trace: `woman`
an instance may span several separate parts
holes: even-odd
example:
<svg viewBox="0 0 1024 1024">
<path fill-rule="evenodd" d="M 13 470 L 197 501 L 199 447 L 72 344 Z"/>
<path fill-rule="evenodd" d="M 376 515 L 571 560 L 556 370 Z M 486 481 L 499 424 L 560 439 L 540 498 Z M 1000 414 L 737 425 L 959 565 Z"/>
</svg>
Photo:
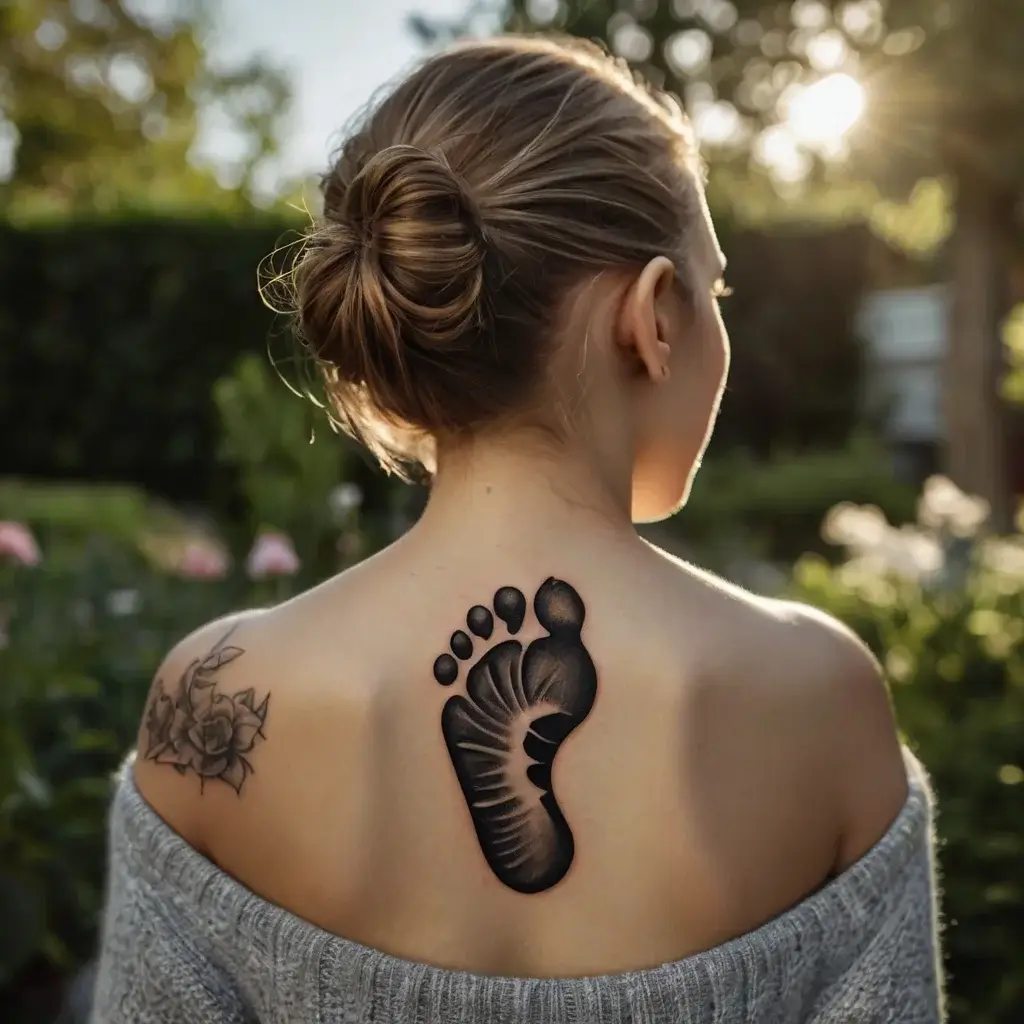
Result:
<svg viewBox="0 0 1024 1024">
<path fill-rule="evenodd" d="M 926 779 L 914 759 L 901 753 L 878 666 L 844 627 L 808 609 L 755 597 L 669 557 L 640 540 L 632 523 L 667 518 L 684 503 L 719 406 L 729 349 L 717 306 L 725 267 L 707 211 L 691 136 L 678 109 L 589 48 L 510 38 L 461 45 L 429 60 L 393 92 L 346 143 L 324 183 L 325 210 L 294 275 L 298 328 L 321 368 L 337 419 L 393 471 L 421 464 L 434 476 L 423 518 L 389 549 L 285 605 L 216 621 L 183 641 L 161 667 L 113 809 L 110 889 L 94 1021 L 163 1021 L 936 1021 L 941 1015 Z"/>
</svg>

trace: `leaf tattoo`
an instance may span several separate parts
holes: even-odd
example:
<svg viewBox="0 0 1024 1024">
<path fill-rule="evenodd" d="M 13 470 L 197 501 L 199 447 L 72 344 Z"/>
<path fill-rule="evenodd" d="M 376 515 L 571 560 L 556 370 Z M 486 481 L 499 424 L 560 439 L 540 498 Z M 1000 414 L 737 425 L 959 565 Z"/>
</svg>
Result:
<svg viewBox="0 0 1024 1024">
<path fill-rule="evenodd" d="M 233 695 L 218 692 L 216 680 L 217 672 L 241 656 L 244 649 L 226 644 L 236 627 L 232 627 L 203 659 L 194 660 L 185 670 L 173 692 L 167 693 L 161 679 L 156 679 L 146 712 L 144 725 L 147 735 L 146 760 L 169 765 L 182 775 L 191 771 L 199 776 L 201 792 L 207 781 L 218 779 L 230 785 L 239 796 L 246 778 L 254 772 L 249 758 L 257 740 L 266 738 L 263 731 L 269 704 L 269 693 L 257 704 L 252 686 Z"/>
</svg>

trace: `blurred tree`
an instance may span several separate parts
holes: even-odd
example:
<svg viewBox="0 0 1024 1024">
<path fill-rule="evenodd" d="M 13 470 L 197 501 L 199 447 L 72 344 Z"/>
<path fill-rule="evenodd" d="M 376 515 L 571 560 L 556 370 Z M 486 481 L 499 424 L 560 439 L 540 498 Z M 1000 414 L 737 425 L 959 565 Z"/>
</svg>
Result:
<svg viewBox="0 0 1024 1024">
<path fill-rule="evenodd" d="M 1024 405 L 1024 304 L 1017 304 L 1006 320 L 1003 327 L 1003 338 L 1006 348 L 1010 370 L 1004 382 L 1004 397 L 1009 401 L 1019 405 Z"/>
<path fill-rule="evenodd" d="M 222 203 L 249 195 L 258 166 L 273 152 L 276 131 L 289 99 L 288 85 L 279 73 L 258 59 L 232 69 L 215 68 L 202 44 L 210 13 L 205 0 L 168 0 L 155 6 L 130 0 L 6 0 L 0 4 L 0 201 L 8 210 L 39 209 L 60 213 L 107 209 L 128 203 L 162 203 L 218 196 Z M 216 113 L 241 140 L 239 161 L 228 190 L 221 188 L 211 170 L 188 163 L 201 114 Z"/>
<path fill-rule="evenodd" d="M 1010 308 L 1007 286 L 1009 257 L 1020 233 L 1021 186 L 1024 181 L 1024 134 L 1016 130 L 1024 116 L 1024 6 L 1017 0 L 503 0 L 476 0 L 461 19 L 446 24 L 415 18 L 412 28 L 429 41 L 503 25 L 513 31 L 552 30 L 598 40 L 654 81 L 681 96 L 715 165 L 716 177 L 763 197 L 770 179 L 786 206 L 810 184 L 870 182 L 876 190 L 858 193 L 883 209 L 888 232 L 895 226 L 891 200 L 911 196 L 935 206 L 935 181 L 952 204 L 946 256 L 952 291 L 946 382 L 947 460 L 949 473 L 965 489 L 991 501 L 995 525 L 1009 529 L 1012 515 L 1008 481 L 1004 408 L 998 394 L 1005 361 L 998 327 Z M 942 210 L 933 219 L 941 225 L 946 216 Z"/>
</svg>

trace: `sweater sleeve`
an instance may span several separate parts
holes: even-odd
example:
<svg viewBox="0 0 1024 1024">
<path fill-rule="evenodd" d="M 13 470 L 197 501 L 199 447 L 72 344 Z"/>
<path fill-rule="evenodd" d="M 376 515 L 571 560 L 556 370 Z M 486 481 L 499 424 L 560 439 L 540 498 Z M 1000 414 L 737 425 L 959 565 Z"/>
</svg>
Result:
<svg viewBox="0 0 1024 1024">
<path fill-rule="evenodd" d="M 879 919 L 866 942 L 854 938 L 854 930 L 850 931 L 852 963 L 840 958 L 835 962 L 845 968 L 824 987 L 807 1024 L 837 1024 L 848 1021 L 869 1022 L 901 1022 L 905 1024 L 939 1024 L 946 1019 L 946 1012 L 939 935 L 941 923 L 937 897 L 938 888 L 932 820 L 930 811 L 915 842 L 906 844 L 912 854 L 883 892 L 857 902 L 863 907 L 873 905 Z M 932 801 L 926 777 L 916 761 L 908 764 L 920 790 Z M 860 882 L 857 867 L 850 871 L 849 886 L 855 893 Z"/>
<path fill-rule="evenodd" d="M 137 858 L 129 855 L 129 842 L 122 830 L 112 828 L 106 904 L 101 931 L 101 945 L 89 1024 L 252 1024 L 256 1020 L 227 973 L 215 963 L 195 925 L 160 887 L 136 869 Z"/>
</svg>

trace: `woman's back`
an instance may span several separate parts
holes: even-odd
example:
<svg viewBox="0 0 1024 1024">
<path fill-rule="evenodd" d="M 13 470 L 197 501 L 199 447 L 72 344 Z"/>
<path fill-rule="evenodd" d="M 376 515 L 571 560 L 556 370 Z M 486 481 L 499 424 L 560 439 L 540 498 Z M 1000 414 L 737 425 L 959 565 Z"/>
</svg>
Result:
<svg viewBox="0 0 1024 1024">
<path fill-rule="evenodd" d="M 383 554 L 286 606 L 209 627 L 186 643 L 160 674 L 165 688 L 220 644 L 245 651 L 209 676 L 219 693 L 253 689 L 257 704 L 269 695 L 263 732 L 247 756 L 254 770 L 238 794 L 216 777 L 205 783 L 166 771 L 144 730 L 136 779 L 175 826 L 248 887 L 326 930 L 409 959 L 475 972 L 535 976 L 574 976 L 648 967 L 717 945 L 762 923 L 796 903 L 875 842 L 899 812 L 907 789 L 883 691 L 867 659 L 849 637 L 800 610 L 755 599 L 670 560 L 641 542 L 612 544 L 582 516 L 561 524 L 554 501 L 540 532 L 526 526 L 510 540 L 470 520 L 439 532 L 431 519 Z M 538 681 L 530 644 L 548 635 L 533 608 L 551 576 L 570 584 L 586 610 L 578 645 L 589 654 L 594 676 L 583 680 L 570 652 L 564 688 L 593 688 L 592 705 L 560 743 L 544 742 L 544 719 L 577 696 L 550 697 L 560 667 L 557 654 Z M 544 765 L 552 766 L 550 791 L 571 835 L 571 863 L 560 882 L 544 874 L 564 869 L 564 852 L 543 801 Z M 513 635 L 495 610 L 494 594 L 507 586 L 523 594 L 524 623 Z M 438 682 L 433 667 L 457 630 L 467 640 L 455 682 Z M 449 738 L 443 727 L 469 684 L 481 709 Z M 466 616 L 474 606 L 490 610 L 491 636 L 474 635 Z M 523 646 L 519 669 L 504 667 L 502 651 L 516 652 Z M 462 774 L 472 788 L 472 812 L 459 784 Z M 503 500 L 498 485 L 480 506 Z"/>
</svg>

